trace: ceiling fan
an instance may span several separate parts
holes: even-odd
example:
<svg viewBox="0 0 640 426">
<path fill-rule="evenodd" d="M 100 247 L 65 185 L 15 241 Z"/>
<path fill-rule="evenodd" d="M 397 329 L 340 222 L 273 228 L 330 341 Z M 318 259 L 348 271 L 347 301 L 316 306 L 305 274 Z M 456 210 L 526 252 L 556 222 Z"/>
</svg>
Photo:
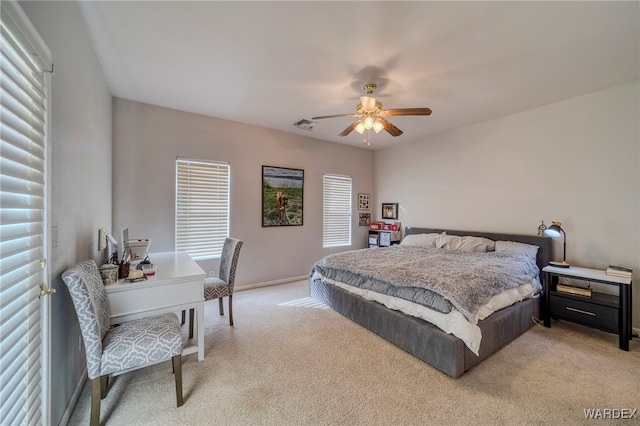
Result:
<svg viewBox="0 0 640 426">
<path fill-rule="evenodd" d="M 359 117 L 338 135 L 340 136 L 346 136 L 354 130 L 361 134 L 368 132 L 372 129 L 377 133 L 384 129 L 390 134 L 395 137 L 400 136 L 403 132 L 384 117 L 397 116 L 428 116 L 433 112 L 428 108 L 412 108 L 390 109 L 384 110 L 381 102 L 376 100 L 373 96 L 374 91 L 378 87 L 373 83 L 364 84 L 364 90 L 366 94 L 360 97 L 361 102 L 357 105 L 355 114 L 342 114 L 312 117 L 312 120 L 341 117 Z M 365 134 L 363 143 L 370 147 L 370 142 Z"/>
</svg>

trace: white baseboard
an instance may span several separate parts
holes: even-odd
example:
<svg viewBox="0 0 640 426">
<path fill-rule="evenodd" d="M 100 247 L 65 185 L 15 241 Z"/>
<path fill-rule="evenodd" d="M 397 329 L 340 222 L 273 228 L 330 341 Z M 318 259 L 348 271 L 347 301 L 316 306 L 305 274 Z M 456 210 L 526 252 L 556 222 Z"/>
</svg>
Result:
<svg viewBox="0 0 640 426">
<path fill-rule="evenodd" d="M 276 280 L 257 283 L 235 287 L 234 291 L 239 291 L 252 289 L 282 284 L 298 281 L 305 280 L 309 279 L 307 274 L 302 276 L 293 277 Z"/>
<path fill-rule="evenodd" d="M 83 389 L 84 385 L 87 380 L 87 370 L 86 365 L 80 376 L 81 378 L 76 385 L 76 387 L 66 407 L 62 417 L 59 422 L 59 426 L 66 426 L 68 423 L 72 415 Z"/>
</svg>

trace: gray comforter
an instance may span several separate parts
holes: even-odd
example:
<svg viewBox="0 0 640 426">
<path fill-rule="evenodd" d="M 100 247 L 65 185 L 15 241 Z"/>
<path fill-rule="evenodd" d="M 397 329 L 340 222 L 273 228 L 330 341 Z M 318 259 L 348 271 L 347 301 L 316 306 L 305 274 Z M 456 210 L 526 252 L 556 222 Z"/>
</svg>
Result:
<svg viewBox="0 0 640 426">
<path fill-rule="evenodd" d="M 534 259 L 505 252 L 490 253 L 450 251 L 439 249 L 396 245 L 385 248 L 354 250 L 326 256 L 315 264 L 311 271 L 312 277 L 316 271 L 324 277 L 361 288 L 408 300 L 443 313 L 449 313 L 454 305 L 468 320 L 474 323 L 478 309 L 496 295 L 508 289 L 518 287 L 538 276 L 539 269 Z"/>
</svg>

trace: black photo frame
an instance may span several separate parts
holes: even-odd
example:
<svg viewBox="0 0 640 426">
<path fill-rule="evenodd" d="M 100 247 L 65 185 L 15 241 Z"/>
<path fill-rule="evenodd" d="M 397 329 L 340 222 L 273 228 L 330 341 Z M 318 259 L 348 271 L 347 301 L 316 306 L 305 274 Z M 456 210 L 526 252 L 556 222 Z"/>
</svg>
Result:
<svg viewBox="0 0 640 426">
<path fill-rule="evenodd" d="M 283 226 L 303 226 L 303 200 L 304 178 L 304 170 L 297 169 L 262 165 L 262 227 Z"/>
<path fill-rule="evenodd" d="M 398 218 L 398 203 L 382 203 L 382 219 L 386 219 L 397 220 Z"/>
</svg>

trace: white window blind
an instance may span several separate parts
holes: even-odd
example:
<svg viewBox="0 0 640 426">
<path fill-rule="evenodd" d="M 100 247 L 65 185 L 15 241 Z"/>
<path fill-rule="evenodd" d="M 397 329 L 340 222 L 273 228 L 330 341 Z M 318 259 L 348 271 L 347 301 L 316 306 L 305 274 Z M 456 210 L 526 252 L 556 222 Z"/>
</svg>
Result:
<svg viewBox="0 0 640 426">
<path fill-rule="evenodd" d="M 230 167 L 228 163 L 178 158 L 176 162 L 176 227 L 175 244 L 176 250 L 186 251 L 190 255 L 197 260 L 219 257 L 225 240 L 229 234 L 229 217 Z"/>
<path fill-rule="evenodd" d="M 39 285 L 44 279 L 44 266 L 45 178 L 46 81 L 42 68 L 51 69 L 50 54 L 22 11 L 14 2 L 2 2 L 2 16 L 0 54 L 0 298 L 0 416 L 2 424 L 40 424 L 42 417 L 41 385 L 43 380 L 41 358 L 41 304 L 39 298 Z"/>
<path fill-rule="evenodd" d="M 351 245 L 351 220 L 352 212 L 351 208 L 352 190 L 352 179 L 347 176 L 325 174 L 323 177 L 323 247 L 331 247 Z"/>
</svg>

